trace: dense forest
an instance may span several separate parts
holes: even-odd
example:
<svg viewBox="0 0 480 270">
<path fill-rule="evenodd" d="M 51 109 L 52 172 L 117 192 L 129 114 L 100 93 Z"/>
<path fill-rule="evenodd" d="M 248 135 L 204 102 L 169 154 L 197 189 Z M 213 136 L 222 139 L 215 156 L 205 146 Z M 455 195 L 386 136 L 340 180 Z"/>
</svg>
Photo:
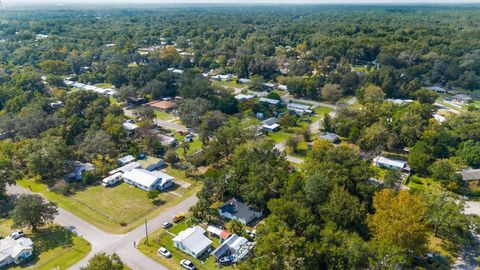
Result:
<svg viewBox="0 0 480 270">
<path fill-rule="evenodd" d="M 424 258 L 431 249 L 429 239 L 438 237 L 458 247 L 469 241 L 477 220 L 462 214 L 464 207 L 460 194 L 478 198 L 478 190 L 466 187 L 457 171 L 480 166 L 480 114 L 474 106 L 440 123 L 432 119 L 438 94 L 424 88 L 436 85 L 452 91 L 477 94 L 480 87 L 480 7 L 414 6 L 290 6 L 228 7 L 206 6 L 177 8 L 165 6 L 146 9 L 74 9 L 36 10 L 6 9 L 0 26 L 0 196 L 5 194 L 7 184 L 30 177 L 48 185 L 54 191 L 67 196 L 79 187 L 61 180 L 72 168 L 72 160 L 94 163 L 96 170 L 83 176 L 82 187 L 92 185 L 113 168 L 118 157 L 128 154 L 157 156 L 188 173 L 205 172 L 198 177 L 204 186 L 198 194 L 199 202 L 190 209 L 196 222 L 214 222 L 219 218 L 215 206 L 235 196 L 264 212 L 266 217 L 258 228 L 254 256 L 240 265 L 240 269 L 414 269 L 443 269 L 452 262 L 441 258 L 431 265 Z M 335 105 L 335 116 L 327 115 L 321 120 L 321 131 L 338 134 L 346 143 L 335 145 L 317 138 L 307 129 L 300 130 L 298 123 L 306 118 L 283 113 L 279 118 L 280 124 L 297 128 L 295 136 L 311 146 L 302 165 L 289 163 L 273 142 L 252 132 L 246 122 L 256 120 L 254 115 L 277 116 L 278 108 L 249 101 L 241 102 L 202 75 L 211 71 L 250 79 L 250 90 L 258 92 L 266 82 L 284 85 L 292 97 Z M 133 99 L 155 100 L 181 96 L 177 112 L 181 123 L 198 132 L 202 149 L 188 157 L 186 144 L 183 157 L 176 149 L 161 144 L 150 132 L 156 118 L 154 111 L 142 106 L 130 118 L 124 114 L 124 107 Z M 386 150 L 406 158 L 415 179 L 433 179 L 435 188 L 409 190 L 401 188 L 399 171 L 389 171 L 379 186 L 370 182 L 377 174 L 370 160 Z M 118 90 L 118 95 L 107 97 L 90 91 L 76 91 L 65 84 L 66 80 L 92 85 L 107 84 Z M 134 137 L 121 126 L 129 118 L 141 127 Z M 356 97 L 359 106 L 353 107 L 342 101 L 346 97 Z M 411 101 L 400 105 L 387 100 L 394 98 Z M 270 92 L 268 98 L 282 100 L 278 94 Z M 172 68 L 182 70 L 181 75 L 171 72 Z M 61 100 L 61 108 L 51 105 Z"/>
</svg>

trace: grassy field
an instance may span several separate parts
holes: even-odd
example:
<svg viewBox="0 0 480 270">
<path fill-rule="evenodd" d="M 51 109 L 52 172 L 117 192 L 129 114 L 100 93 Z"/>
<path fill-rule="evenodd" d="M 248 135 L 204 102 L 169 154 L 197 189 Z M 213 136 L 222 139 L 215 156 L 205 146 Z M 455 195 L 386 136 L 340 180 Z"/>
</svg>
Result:
<svg viewBox="0 0 480 270">
<path fill-rule="evenodd" d="M 171 120 L 175 118 L 175 116 L 169 113 L 164 112 L 156 110 L 154 110 L 155 114 L 158 119 L 166 121 Z"/>
<path fill-rule="evenodd" d="M 206 260 L 199 260 L 175 248 L 172 240 L 174 235 L 187 228 L 186 222 L 180 223 L 167 230 L 160 229 L 151 234 L 149 238 L 149 243 L 145 245 L 145 239 L 142 240 L 138 247 L 141 252 L 170 269 L 180 270 L 183 269 L 179 264 L 182 259 L 187 259 L 193 262 L 198 269 L 203 270 L 207 270 L 218 269 L 213 257 L 209 256 Z M 166 248 L 172 253 L 172 258 L 166 258 L 157 254 L 157 249 L 162 246 Z M 215 238 L 211 238 L 213 248 L 216 248 L 220 243 L 219 239 Z M 222 269 L 234 269 L 231 267 L 222 267 Z"/>
<path fill-rule="evenodd" d="M 243 88 L 247 86 L 245 85 L 239 84 L 234 80 L 230 80 L 232 81 L 212 81 L 212 84 L 216 86 L 228 87 L 233 88 Z"/>
<path fill-rule="evenodd" d="M 34 244 L 34 257 L 28 263 L 18 266 L 8 268 L 14 270 L 29 268 L 39 270 L 62 269 L 66 269 L 78 262 L 90 252 L 91 248 L 90 244 L 85 240 L 83 238 L 79 237 L 62 227 L 53 225 L 47 228 L 41 229 L 37 233 L 33 233 L 26 231 L 26 236 L 30 238 Z M 0 220 L 0 234 L 5 236 L 11 233 L 12 229 L 10 228 L 11 220 Z"/>
<path fill-rule="evenodd" d="M 113 233 L 124 233 L 142 224 L 144 218 L 151 218 L 157 215 L 163 210 L 179 203 L 187 197 L 195 193 L 201 188 L 201 184 L 196 182 L 186 189 L 176 185 L 168 191 L 174 191 L 174 193 L 162 192 L 159 196 L 157 200 L 153 202 L 146 197 L 146 192 L 124 183 L 111 188 L 106 188 L 100 185 L 96 186 L 92 186 L 77 192 L 73 195 L 66 197 L 48 190 L 46 185 L 30 180 L 20 180 L 17 183 L 25 187 L 30 187 L 35 192 L 41 193 L 50 200 L 57 203 L 61 207 L 69 211 L 83 219 L 88 221 L 102 230 Z"/>
<path fill-rule="evenodd" d="M 190 146 L 189 147 L 187 151 L 187 155 L 193 154 L 202 148 L 202 143 L 199 137 L 198 136 L 193 138 L 193 141 L 188 144 Z M 186 137 L 177 133 L 179 132 L 174 132 L 174 136 L 177 140 L 179 142 L 183 142 L 185 138 Z M 178 153 L 176 154 L 183 156 L 184 152 L 184 150 L 181 146 L 177 146 L 176 152 Z"/>
<path fill-rule="evenodd" d="M 108 83 L 99 83 L 94 85 L 100 88 L 112 88 L 113 86 L 112 84 Z"/>
</svg>

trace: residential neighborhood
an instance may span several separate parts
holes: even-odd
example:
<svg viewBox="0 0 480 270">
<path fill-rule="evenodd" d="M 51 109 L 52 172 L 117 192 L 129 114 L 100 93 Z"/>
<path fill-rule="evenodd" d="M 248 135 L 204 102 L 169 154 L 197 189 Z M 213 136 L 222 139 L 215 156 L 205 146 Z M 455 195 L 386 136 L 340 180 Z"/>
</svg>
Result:
<svg viewBox="0 0 480 270">
<path fill-rule="evenodd" d="M 73 0 L 63 3 L 5 0 L 0 3 L 0 269 L 72 270 L 215 269 L 383 269 L 478 270 L 480 257 L 480 52 L 478 45 L 480 5 L 470 0 L 460 3 L 362 3 L 278 2 L 233 3 L 226 1 L 207 3 L 87 1 Z"/>
</svg>

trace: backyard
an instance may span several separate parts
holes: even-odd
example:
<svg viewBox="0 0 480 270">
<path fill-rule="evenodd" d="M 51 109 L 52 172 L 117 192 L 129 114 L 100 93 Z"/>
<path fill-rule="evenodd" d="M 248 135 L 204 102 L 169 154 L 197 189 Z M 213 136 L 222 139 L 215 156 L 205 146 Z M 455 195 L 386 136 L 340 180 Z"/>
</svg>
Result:
<svg viewBox="0 0 480 270">
<path fill-rule="evenodd" d="M 66 269 L 78 262 L 90 252 L 91 248 L 90 244 L 85 240 L 62 227 L 54 225 L 41 229 L 37 233 L 33 233 L 26 231 L 26 236 L 30 238 L 34 244 L 34 257 L 26 263 L 19 266 L 13 266 L 8 269 L 16 269 L 14 270 L 34 267 L 32 268 L 39 270 L 62 269 Z M 6 236 L 12 232 L 11 225 L 11 220 L 5 219 L 0 220 L 0 235 Z"/>
<path fill-rule="evenodd" d="M 212 81 L 212 84 L 216 86 L 219 86 L 233 88 L 243 88 L 248 86 L 246 85 L 238 84 L 235 80 L 227 81 L 214 81 L 216 80 Z"/>
<path fill-rule="evenodd" d="M 65 196 L 48 190 L 47 186 L 36 181 L 23 179 L 16 183 L 30 189 L 34 192 L 40 193 L 50 200 L 57 203 L 61 207 L 85 220 L 87 220 L 98 228 L 111 233 L 124 233 L 142 224 L 144 218 L 151 218 L 157 215 L 163 210 L 179 203 L 184 199 L 196 193 L 202 186 L 196 182 L 186 188 L 181 185 L 177 185 L 165 192 L 161 192 L 157 199 L 153 202 L 147 198 L 146 192 L 125 183 L 109 188 L 98 185 L 88 187 L 69 196 Z"/>
</svg>

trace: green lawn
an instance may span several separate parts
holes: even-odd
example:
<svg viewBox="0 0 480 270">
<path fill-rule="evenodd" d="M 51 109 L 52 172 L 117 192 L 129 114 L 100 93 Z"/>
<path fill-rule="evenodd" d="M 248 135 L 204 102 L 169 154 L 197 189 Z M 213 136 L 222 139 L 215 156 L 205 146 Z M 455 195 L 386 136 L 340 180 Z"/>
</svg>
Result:
<svg viewBox="0 0 480 270">
<path fill-rule="evenodd" d="M 243 88 L 247 86 L 245 85 L 244 85 L 236 83 L 236 80 L 233 80 L 229 81 L 212 81 L 212 84 L 216 86 L 228 87 L 233 88 Z"/>
<path fill-rule="evenodd" d="M 433 189 L 437 189 L 441 188 L 441 184 L 433 179 L 431 178 L 424 178 L 416 175 L 412 175 L 409 180 L 408 186 L 413 190 L 422 190 Z"/>
<path fill-rule="evenodd" d="M 188 143 L 189 147 L 187 151 L 187 155 L 189 155 L 194 153 L 201 149 L 203 144 L 202 143 L 199 137 L 197 136 L 198 137 L 194 137 L 192 142 Z M 174 132 L 174 136 L 177 140 L 179 142 L 183 142 L 185 138 L 186 137 L 177 133 L 179 132 Z M 184 150 L 179 144 L 176 149 L 177 154 L 183 156 L 184 152 Z"/>
<path fill-rule="evenodd" d="M 206 260 L 201 261 L 175 248 L 172 239 L 175 237 L 171 234 L 176 234 L 187 228 L 186 222 L 179 223 L 168 230 L 160 229 L 149 235 L 149 243 L 145 245 L 145 239 L 142 240 L 138 247 L 141 252 L 170 269 L 180 270 L 183 269 L 179 264 L 182 259 L 187 259 L 193 262 L 197 268 L 197 269 L 204 270 L 218 269 L 213 257 L 209 256 Z M 160 246 L 167 248 L 172 254 L 172 258 L 166 258 L 157 254 L 157 251 Z M 212 245 L 215 249 L 221 242 L 215 238 L 211 238 L 213 242 Z M 234 269 L 231 267 L 222 267 L 222 269 Z"/>
<path fill-rule="evenodd" d="M 196 182 L 187 188 L 183 188 L 177 185 L 169 191 L 174 191 L 174 194 L 163 191 L 154 203 L 146 197 L 146 192 L 125 183 L 110 188 L 106 188 L 100 185 L 96 186 L 92 186 L 77 192 L 73 195 L 66 197 L 48 190 L 46 185 L 30 180 L 21 180 L 16 183 L 26 187 L 30 186 L 33 192 L 43 193 L 49 200 L 56 202 L 59 206 L 83 219 L 88 221 L 102 230 L 113 233 L 124 233 L 133 229 L 142 224 L 144 218 L 151 218 L 157 215 L 163 210 L 179 203 L 187 197 L 195 193 L 201 188 L 201 184 Z"/>
<path fill-rule="evenodd" d="M 29 268 L 39 270 L 62 269 L 67 269 L 85 257 L 91 250 L 91 245 L 81 237 L 75 235 L 63 227 L 53 225 L 47 228 L 41 229 L 36 233 L 33 233 L 26 231 L 26 236 L 30 238 L 34 244 L 34 257 L 28 262 L 19 266 L 11 267 L 8 269 L 16 269 L 14 270 Z M 0 234 L 5 236 L 12 232 L 10 220 L 0 220 Z"/>
<path fill-rule="evenodd" d="M 175 116 L 169 113 L 164 112 L 156 110 L 154 110 L 155 114 L 158 119 L 166 121 L 171 120 L 175 118 Z"/>
<path fill-rule="evenodd" d="M 99 83 L 94 85 L 100 88 L 112 88 L 113 86 L 112 84 L 108 83 Z"/>
</svg>

